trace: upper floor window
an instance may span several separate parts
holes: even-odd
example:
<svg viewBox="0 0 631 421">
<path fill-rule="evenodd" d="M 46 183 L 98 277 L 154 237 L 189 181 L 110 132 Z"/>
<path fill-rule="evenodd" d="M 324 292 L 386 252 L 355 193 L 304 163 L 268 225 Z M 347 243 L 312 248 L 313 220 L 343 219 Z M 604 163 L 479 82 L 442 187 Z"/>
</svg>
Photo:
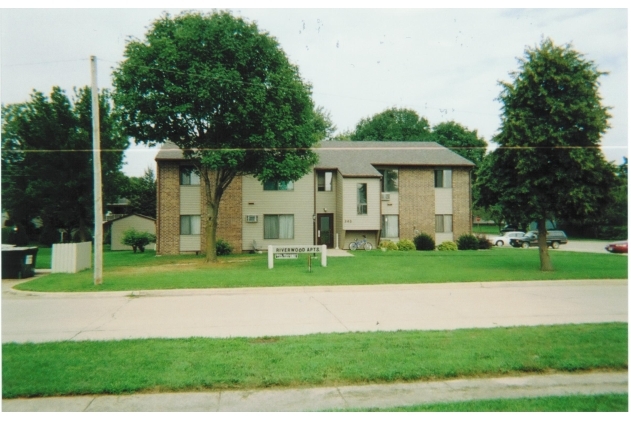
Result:
<svg viewBox="0 0 631 421">
<path fill-rule="evenodd" d="M 271 191 L 294 191 L 294 185 L 293 181 L 279 181 L 271 180 L 263 183 L 264 190 Z"/>
<path fill-rule="evenodd" d="M 330 171 L 317 171 L 317 187 L 318 191 L 332 191 L 332 179 L 333 173 Z"/>
<path fill-rule="evenodd" d="M 378 170 L 382 175 L 382 192 L 398 192 L 398 169 L 380 169 Z"/>
<path fill-rule="evenodd" d="M 452 169 L 441 169 L 439 170 L 435 170 L 435 188 L 452 188 Z"/>
<path fill-rule="evenodd" d="M 180 169 L 180 185 L 200 185 L 200 177 L 196 169 L 192 166 L 181 166 Z"/>
<path fill-rule="evenodd" d="M 367 183 L 357 183 L 357 215 L 363 215 L 367 214 Z"/>
</svg>

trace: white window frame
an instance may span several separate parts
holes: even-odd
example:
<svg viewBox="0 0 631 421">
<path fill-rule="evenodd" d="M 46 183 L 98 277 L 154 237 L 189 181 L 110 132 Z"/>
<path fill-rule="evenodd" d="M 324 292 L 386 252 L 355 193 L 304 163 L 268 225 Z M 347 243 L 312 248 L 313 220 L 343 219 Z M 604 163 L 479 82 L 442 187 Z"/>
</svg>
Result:
<svg viewBox="0 0 631 421">
<path fill-rule="evenodd" d="M 366 183 L 357 183 L 357 215 L 367 215 L 368 213 L 367 200 L 368 202 L 368 193 L 367 188 L 368 184 Z M 365 202 L 360 201 L 362 198 L 360 196 L 361 186 L 364 186 L 365 195 L 364 200 L 365 198 Z"/>
<path fill-rule="evenodd" d="M 271 180 L 263 183 L 263 191 L 294 191 L 294 181 L 276 180 Z M 269 188 L 271 183 L 274 183 L 273 188 Z"/>
<path fill-rule="evenodd" d="M 386 238 L 399 238 L 399 215 L 397 214 L 386 214 L 382 215 L 382 233 L 381 237 Z M 391 235 L 389 234 L 393 234 L 386 229 L 387 223 L 387 222 L 391 222 L 393 221 L 388 221 L 389 218 L 396 218 L 396 235 Z"/>
<path fill-rule="evenodd" d="M 201 185 L 200 177 L 196 170 L 193 166 L 180 166 L 180 184 L 185 186 L 190 185 Z"/>
</svg>

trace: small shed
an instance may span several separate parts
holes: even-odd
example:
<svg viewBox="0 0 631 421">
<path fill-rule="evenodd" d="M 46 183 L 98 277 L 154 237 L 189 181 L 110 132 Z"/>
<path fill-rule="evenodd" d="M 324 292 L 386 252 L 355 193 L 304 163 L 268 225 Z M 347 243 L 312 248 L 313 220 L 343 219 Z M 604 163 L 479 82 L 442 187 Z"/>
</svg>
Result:
<svg viewBox="0 0 631 421">
<path fill-rule="evenodd" d="M 111 238 L 111 251 L 128 250 L 132 250 L 132 246 L 127 246 L 122 244 L 123 233 L 132 227 L 138 231 L 144 231 L 156 235 L 156 219 L 137 214 L 131 214 L 105 223 L 105 224 L 110 226 Z M 155 250 L 155 243 L 151 243 L 145 248 L 149 250 Z"/>
</svg>

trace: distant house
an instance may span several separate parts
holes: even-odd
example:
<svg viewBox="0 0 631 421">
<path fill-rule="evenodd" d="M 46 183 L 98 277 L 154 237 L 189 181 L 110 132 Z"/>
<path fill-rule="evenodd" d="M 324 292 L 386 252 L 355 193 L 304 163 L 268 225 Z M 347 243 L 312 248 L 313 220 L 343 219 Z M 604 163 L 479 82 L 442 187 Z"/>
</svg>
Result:
<svg viewBox="0 0 631 421">
<path fill-rule="evenodd" d="M 127 246 L 122 244 L 123 233 L 130 228 L 134 228 L 138 231 L 144 231 L 156 235 L 156 220 L 142 215 L 132 214 L 104 223 L 105 226 L 109 227 L 111 234 L 111 250 L 115 251 L 124 250 L 132 250 L 132 246 Z M 155 244 L 150 244 L 145 248 L 151 250 L 155 249 Z"/>
<path fill-rule="evenodd" d="M 239 252 L 265 248 L 269 245 L 303 245 L 320 244 L 347 249 L 350 242 L 365 235 L 375 246 L 383 239 L 411 239 L 421 232 L 431 235 L 438 243 L 455 240 L 462 234 L 471 233 L 472 221 L 471 177 L 472 162 L 434 142 L 392 142 L 370 141 L 352 142 L 326 141 L 313 148 L 320 160 L 310 173 L 295 182 L 280 180 L 262 183 L 251 176 L 236 177 L 223 196 L 220 206 L 217 237 L 227 241 Z M 158 188 L 157 225 L 157 254 L 177 254 L 204 250 L 206 211 L 202 182 L 176 145 L 166 142 L 156 156 Z"/>
</svg>

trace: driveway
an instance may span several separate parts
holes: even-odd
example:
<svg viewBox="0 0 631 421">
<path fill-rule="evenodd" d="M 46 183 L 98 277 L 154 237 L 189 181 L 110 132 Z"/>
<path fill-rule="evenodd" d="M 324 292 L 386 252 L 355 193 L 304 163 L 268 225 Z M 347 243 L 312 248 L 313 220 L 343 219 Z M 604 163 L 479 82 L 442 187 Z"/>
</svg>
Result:
<svg viewBox="0 0 631 421">
<path fill-rule="evenodd" d="M 526 325 L 541 325 L 577 323 L 628 322 L 628 280 L 584 280 L 580 281 L 545 281 L 356 286 L 253 288 L 90 293 L 29 293 L 12 290 L 3 281 L 2 304 L 2 342 L 39 342 L 63 340 L 100 340 L 157 337 L 248 337 L 337 332 L 450 329 Z"/>
<path fill-rule="evenodd" d="M 575 241 L 569 238 L 568 244 L 561 245 L 559 249 L 555 250 L 550 248 L 550 250 L 554 252 L 561 251 L 571 251 L 601 253 L 609 253 L 605 250 L 605 246 L 613 242 L 613 241 L 584 240 Z M 506 244 L 502 247 L 513 247 Z"/>
</svg>

